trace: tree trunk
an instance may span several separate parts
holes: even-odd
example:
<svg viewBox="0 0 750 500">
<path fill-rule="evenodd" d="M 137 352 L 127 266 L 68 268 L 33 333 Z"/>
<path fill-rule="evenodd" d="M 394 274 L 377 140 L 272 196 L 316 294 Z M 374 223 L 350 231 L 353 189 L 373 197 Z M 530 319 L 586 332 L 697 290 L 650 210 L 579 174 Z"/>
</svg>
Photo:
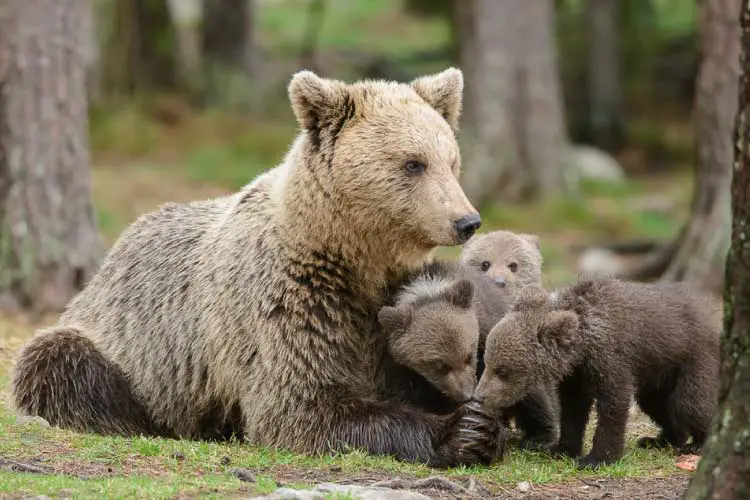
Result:
<svg viewBox="0 0 750 500">
<path fill-rule="evenodd" d="M 695 99 L 694 118 L 697 153 L 694 188 L 690 219 L 675 241 L 660 253 L 649 257 L 646 263 L 628 275 L 636 280 L 658 277 L 664 280 L 689 282 L 720 294 L 724 284 L 723 268 L 730 243 L 729 238 L 731 221 L 730 204 L 730 187 L 732 179 L 732 124 L 737 108 L 737 84 L 739 73 L 740 31 L 737 15 L 741 0 L 705 0 L 699 4 L 702 58 Z"/>
<path fill-rule="evenodd" d="M 589 52 L 588 71 L 589 102 L 588 121 L 589 135 L 595 145 L 611 152 L 621 146 L 622 137 L 621 97 L 619 65 L 620 61 L 619 52 L 618 0 L 589 0 L 586 8 L 588 25 L 588 48 Z"/>
<path fill-rule="evenodd" d="M 167 2 L 172 22 L 176 32 L 176 44 L 177 48 L 176 59 L 179 72 L 179 85 L 193 95 L 197 95 L 202 91 L 203 85 L 202 79 L 203 75 L 201 42 L 202 0 L 170 0 Z"/>
<path fill-rule="evenodd" d="M 262 99 L 258 85 L 261 72 L 261 58 L 256 36 L 255 18 L 256 8 L 256 0 L 204 0 L 203 45 L 204 60 L 207 66 L 207 75 L 210 94 L 216 104 L 233 105 L 249 105 L 252 109 L 260 106 Z"/>
<path fill-rule="evenodd" d="M 496 199 L 506 200 L 549 195 L 559 191 L 563 183 L 562 165 L 567 138 L 565 129 L 557 58 L 554 41 L 554 10 L 552 0 L 455 0 L 456 18 L 461 40 L 460 60 L 466 74 L 466 110 L 463 122 L 466 150 L 464 188 L 474 204 L 482 206 Z"/>
<path fill-rule="evenodd" d="M 726 262 L 725 317 L 721 361 L 721 382 L 718 407 L 711 434 L 696 472 L 683 496 L 684 500 L 723 499 L 744 499 L 750 497 L 750 381 L 750 236 L 747 223 L 750 218 L 750 4 L 742 1 L 741 14 L 743 62 L 739 96 L 739 107 L 735 123 L 734 144 L 734 172 L 731 184 L 731 246 Z"/>
<path fill-rule="evenodd" d="M 91 33 L 80 26 L 88 26 L 89 4 L 86 0 L 9 0 L 0 10 L 0 61 L 6 62 L 0 70 L 0 294 L 4 307 L 21 306 L 37 312 L 58 311 L 81 289 L 97 267 L 102 248 L 91 201 L 88 140 L 85 53 Z"/>
<path fill-rule="evenodd" d="M 114 0 L 113 4 L 110 34 L 105 45 L 103 75 L 106 93 L 113 97 L 130 97 L 138 93 L 174 89 L 177 83 L 174 44 L 175 30 L 171 22 L 167 3 L 162 1 L 156 2 L 145 0 Z"/>
</svg>

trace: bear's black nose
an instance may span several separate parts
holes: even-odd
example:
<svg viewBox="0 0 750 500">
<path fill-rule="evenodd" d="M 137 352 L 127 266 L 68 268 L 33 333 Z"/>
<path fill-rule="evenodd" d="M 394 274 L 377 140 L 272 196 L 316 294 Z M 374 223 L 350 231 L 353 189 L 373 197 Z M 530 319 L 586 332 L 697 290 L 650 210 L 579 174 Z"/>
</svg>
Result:
<svg viewBox="0 0 750 500">
<path fill-rule="evenodd" d="M 453 224 L 456 231 L 461 242 L 465 242 L 472 237 L 476 230 L 480 227 L 482 222 L 479 213 L 473 213 L 454 221 Z"/>
<path fill-rule="evenodd" d="M 495 279 L 495 283 L 501 288 L 505 288 L 507 284 L 506 280 L 504 277 L 500 276 L 496 278 Z"/>
</svg>

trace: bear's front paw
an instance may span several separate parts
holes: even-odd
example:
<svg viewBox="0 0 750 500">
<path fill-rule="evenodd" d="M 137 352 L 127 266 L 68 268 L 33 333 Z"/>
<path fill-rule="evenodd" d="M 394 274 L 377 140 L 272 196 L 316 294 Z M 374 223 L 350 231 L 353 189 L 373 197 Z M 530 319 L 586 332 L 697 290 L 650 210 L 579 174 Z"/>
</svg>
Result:
<svg viewBox="0 0 750 500">
<path fill-rule="evenodd" d="M 496 419 L 486 413 L 479 403 L 473 402 L 463 406 L 459 411 L 461 415 L 456 424 L 457 431 L 456 436 L 459 443 L 459 456 L 463 463 L 476 463 L 486 465 L 490 464 L 495 458 L 504 456 L 505 444 L 507 440 L 507 433 L 504 426 Z"/>
</svg>

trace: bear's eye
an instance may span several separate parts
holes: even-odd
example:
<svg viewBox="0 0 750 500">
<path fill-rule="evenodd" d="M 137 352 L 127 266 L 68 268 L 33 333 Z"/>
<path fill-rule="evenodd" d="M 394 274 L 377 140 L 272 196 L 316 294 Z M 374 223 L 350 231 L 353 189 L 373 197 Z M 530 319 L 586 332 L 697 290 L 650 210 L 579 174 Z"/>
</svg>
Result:
<svg viewBox="0 0 750 500">
<path fill-rule="evenodd" d="M 513 262 L 508 265 L 509 270 L 513 273 L 517 272 L 518 268 L 518 264 L 515 262 Z"/>
<path fill-rule="evenodd" d="M 410 160 L 405 163 L 404 167 L 406 171 L 409 175 L 417 175 L 422 174 L 426 170 L 426 166 L 422 163 L 414 160 Z"/>
<path fill-rule="evenodd" d="M 499 367 L 494 370 L 494 372 L 497 378 L 502 379 L 507 379 L 509 375 L 509 371 L 507 368 L 503 367 Z"/>
<path fill-rule="evenodd" d="M 466 365 L 470 365 L 472 362 L 473 358 L 473 354 L 469 354 L 465 359 L 465 363 Z"/>
<path fill-rule="evenodd" d="M 491 262 L 489 261 L 483 261 L 482 263 L 481 261 L 480 267 L 483 272 L 486 272 L 491 266 Z"/>
</svg>

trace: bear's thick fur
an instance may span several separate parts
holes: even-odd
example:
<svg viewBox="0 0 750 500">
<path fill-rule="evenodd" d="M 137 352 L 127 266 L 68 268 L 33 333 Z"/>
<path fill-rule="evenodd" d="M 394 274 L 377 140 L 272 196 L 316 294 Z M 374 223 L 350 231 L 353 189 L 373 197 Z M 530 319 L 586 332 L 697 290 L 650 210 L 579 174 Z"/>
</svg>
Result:
<svg viewBox="0 0 750 500">
<path fill-rule="evenodd" d="M 496 286 L 491 278 L 477 270 L 452 261 L 436 261 L 425 265 L 423 269 L 408 280 L 395 295 L 393 305 L 384 306 L 379 313 L 379 321 L 388 339 L 388 350 L 395 363 L 389 371 L 395 379 L 388 387 L 401 388 L 400 399 L 413 402 L 438 413 L 454 411 L 458 404 L 466 402 L 472 397 L 477 375 L 481 376 L 484 365 L 478 366 L 478 360 L 482 360 L 487 336 L 493 327 L 510 309 L 512 301 L 508 291 Z M 524 444 L 537 446 L 551 444 L 556 437 L 557 417 L 557 394 L 553 387 L 540 386 L 504 412 L 506 427 L 510 417 L 514 417 L 517 425 L 524 433 Z"/>
<path fill-rule="evenodd" d="M 484 273 L 493 279 L 497 285 L 508 290 L 515 298 L 523 288 L 530 285 L 542 286 L 542 271 L 543 259 L 540 249 L 540 239 L 538 235 L 523 233 L 516 233 L 509 231 L 500 230 L 474 236 L 464 244 L 459 259 L 461 263 Z"/>
<path fill-rule="evenodd" d="M 553 452 L 578 457 L 582 451 L 584 434 L 591 407 L 596 402 L 598 419 L 591 452 L 578 460 L 581 466 L 596 466 L 618 460 L 623 454 L 625 429 L 633 395 L 641 409 L 661 427 L 661 435 L 641 439 L 640 446 L 671 446 L 680 449 L 692 435 L 691 451 L 699 450 L 705 441 L 716 406 L 718 386 L 720 325 L 713 300 L 680 283 L 635 283 L 605 278 L 585 279 L 558 291 L 553 299 L 541 288 L 532 286 L 525 289 L 512 310 L 497 324 L 488 337 L 486 353 L 487 368 L 476 389 L 475 397 L 493 412 L 513 404 L 531 388 L 546 382 L 559 382 L 561 413 L 560 439 Z"/>
<path fill-rule="evenodd" d="M 347 84 L 303 71 L 293 75 L 289 88 L 291 105 L 302 130 L 281 165 L 265 173 L 234 195 L 186 204 L 170 204 L 141 217 L 122 234 L 87 287 L 69 305 L 56 327 L 40 331 L 20 352 L 13 380 L 13 399 L 20 410 L 66 428 L 103 433 L 171 435 L 188 438 L 222 437 L 239 432 L 251 443 L 313 453 L 352 447 L 440 466 L 490 461 L 497 431 L 492 420 L 463 407 L 449 416 L 435 416 L 419 409 L 378 399 L 378 372 L 386 342 L 378 333 L 376 315 L 388 296 L 390 286 L 429 260 L 435 247 L 465 243 L 481 222 L 459 185 L 460 155 L 454 135 L 460 110 L 463 80 L 460 70 L 451 69 L 404 84 L 376 80 Z"/>
</svg>

